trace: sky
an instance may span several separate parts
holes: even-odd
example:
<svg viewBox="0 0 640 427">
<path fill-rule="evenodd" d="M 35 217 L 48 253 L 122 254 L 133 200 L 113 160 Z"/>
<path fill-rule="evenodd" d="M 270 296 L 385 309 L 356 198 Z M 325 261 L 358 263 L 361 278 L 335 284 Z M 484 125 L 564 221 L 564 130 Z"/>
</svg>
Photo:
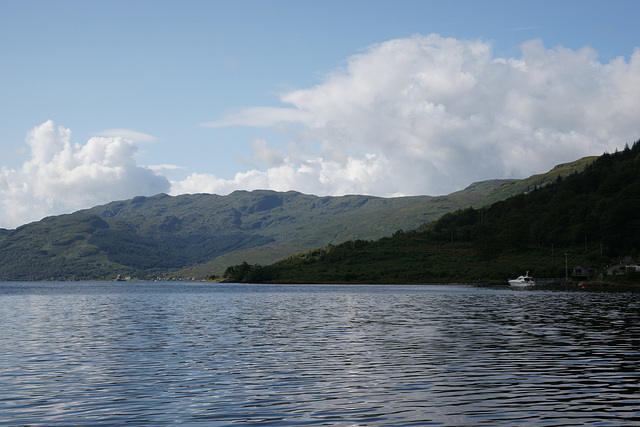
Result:
<svg viewBox="0 0 640 427">
<path fill-rule="evenodd" d="M 558 164 L 617 150 L 640 139 L 640 36 L 637 24 L 640 1 L 544 0 L 529 1 L 331 0 L 147 0 L 0 0 L 0 227 L 13 228 L 42 218 L 142 195 L 211 193 L 224 195 L 236 190 L 266 189 L 324 195 L 366 194 L 385 197 L 448 194 L 485 179 L 522 178 L 547 171 Z"/>
</svg>

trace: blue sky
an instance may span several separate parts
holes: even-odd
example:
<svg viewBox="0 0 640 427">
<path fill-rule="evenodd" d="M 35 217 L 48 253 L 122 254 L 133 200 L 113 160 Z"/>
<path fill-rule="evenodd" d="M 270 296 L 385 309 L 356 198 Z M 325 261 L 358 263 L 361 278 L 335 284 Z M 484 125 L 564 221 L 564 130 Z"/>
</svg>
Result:
<svg viewBox="0 0 640 427">
<path fill-rule="evenodd" d="M 640 59 L 637 23 L 640 1 L 330 1 L 12 1 L 0 0 L 0 227 L 12 227 L 47 216 L 141 195 L 207 192 L 226 194 L 236 189 L 296 190 L 319 195 L 359 193 L 386 196 L 447 194 L 482 179 L 522 177 L 547 171 L 558 163 L 617 149 L 639 138 Z"/>
</svg>

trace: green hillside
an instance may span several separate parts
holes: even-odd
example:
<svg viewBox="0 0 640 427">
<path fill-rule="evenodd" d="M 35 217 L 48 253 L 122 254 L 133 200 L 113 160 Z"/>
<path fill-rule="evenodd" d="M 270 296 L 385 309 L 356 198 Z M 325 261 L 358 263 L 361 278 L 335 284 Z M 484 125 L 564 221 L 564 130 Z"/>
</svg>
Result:
<svg viewBox="0 0 640 427">
<path fill-rule="evenodd" d="M 519 194 L 485 207 L 467 208 L 452 212 L 416 231 L 402 232 L 374 241 L 354 240 L 338 245 L 330 245 L 291 257 L 264 267 L 241 264 L 228 268 L 225 280 L 234 281 L 301 283 L 406 283 L 495 281 L 504 283 L 508 277 L 514 277 L 528 270 L 539 277 L 562 278 L 568 273 L 566 267 L 580 265 L 598 269 L 604 275 L 610 263 L 626 255 L 637 259 L 640 243 L 640 142 L 636 142 L 632 148 L 584 161 L 584 172 L 556 176 L 554 182 L 531 186 L 525 194 Z"/>
<path fill-rule="evenodd" d="M 111 279 L 118 275 L 145 278 L 176 276 L 192 276 L 205 277 L 241 260 L 269 263 L 298 252 L 329 244 L 336 244 L 353 239 L 376 239 L 398 230 L 415 228 L 452 210 L 480 203 L 501 181 L 474 184 L 467 189 L 448 196 L 385 198 L 366 196 L 320 197 L 293 192 L 255 191 L 238 191 L 226 196 L 202 194 L 171 197 L 164 194 L 115 202 L 70 214 L 51 217 L 0 233 L 0 280 L 91 279 Z"/>
</svg>

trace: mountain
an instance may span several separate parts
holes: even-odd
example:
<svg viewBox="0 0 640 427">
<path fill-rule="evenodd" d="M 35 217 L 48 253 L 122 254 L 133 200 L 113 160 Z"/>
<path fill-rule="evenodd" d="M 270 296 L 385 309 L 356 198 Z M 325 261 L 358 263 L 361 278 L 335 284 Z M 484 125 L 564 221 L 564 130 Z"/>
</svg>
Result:
<svg viewBox="0 0 640 427">
<path fill-rule="evenodd" d="M 376 239 L 401 228 L 415 228 L 449 211 L 478 203 L 502 182 L 494 181 L 475 185 L 449 196 L 435 197 L 426 196 L 393 198 L 389 199 L 369 196 L 320 197 L 293 192 L 255 191 L 237 191 L 227 196 L 204 194 L 175 196 L 160 195 L 115 202 L 70 214 L 50 217 L 0 234 L 0 280 L 89 279 L 110 279 L 118 275 L 150 278 L 170 274 L 193 274 L 200 269 L 202 277 L 223 269 L 234 259 L 234 254 L 252 262 L 272 262 L 283 257 L 318 246 L 355 239 Z"/>
<path fill-rule="evenodd" d="M 524 193 L 521 181 L 500 186 L 493 191 L 500 192 L 518 186 L 520 194 L 477 208 L 471 207 L 448 213 L 414 232 L 399 232 L 375 241 L 354 240 L 298 254 L 267 266 L 259 266 L 246 263 L 229 267 L 225 273 L 227 281 L 298 283 L 409 283 L 494 281 L 505 284 L 508 277 L 515 277 L 529 270 L 538 277 L 564 278 L 574 266 L 580 266 L 582 271 L 598 271 L 605 280 L 618 280 L 619 276 L 607 277 L 610 266 L 623 258 L 638 260 L 640 251 L 640 140 L 632 147 L 585 162 L 582 172 L 575 171 L 567 177 L 559 173 L 553 181 L 533 176 Z M 640 283 L 640 273 L 630 273 L 625 280 Z"/>
<path fill-rule="evenodd" d="M 245 261 L 252 264 L 268 264 L 297 253 L 354 240 L 375 240 L 401 230 L 413 230 L 457 209 L 481 205 L 488 199 L 498 198 L 521 191 L 514 180 L 491 180 L 472 184 L 464 190 L 445 196 L 423 196 L 390 198 L 356 195 L 337 197 L 321 197 L 294 192 L 254 191 L 237 191 L 226 196 L 205 194 L 170 196 L 164 194 L 114 202 L 66 215 L 54 216 L 10 230 L 0 230 L 0 280 L 73 280 L 112 279 L 119 275 L 143 279 L 161 277 L 206 277 L 212 274 L 220 274 L 229 266 Z M 583 167 L 589 162 L 583 161 L 577 168 Z M 536 182 L 542 185 L 544 174 Z"/>
</svg>

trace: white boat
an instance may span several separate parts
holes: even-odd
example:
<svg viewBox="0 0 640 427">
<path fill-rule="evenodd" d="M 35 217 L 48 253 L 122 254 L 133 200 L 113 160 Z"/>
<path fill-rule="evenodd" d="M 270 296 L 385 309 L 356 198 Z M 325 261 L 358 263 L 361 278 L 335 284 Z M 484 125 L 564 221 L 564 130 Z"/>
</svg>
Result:
<svg viewBox="0 0 640 427">
<path fill-rule="evenodd" d="M 533 277 L 529 276 L 529 272 L 527 271 L 525 275 L 521 276 L 520 276 L 516 279 L 509 279 L 508 281 L 511 286 L 522 287 L 531 286 L 535 285 L 535 281 L 534 281 Z"/>
</svg>

